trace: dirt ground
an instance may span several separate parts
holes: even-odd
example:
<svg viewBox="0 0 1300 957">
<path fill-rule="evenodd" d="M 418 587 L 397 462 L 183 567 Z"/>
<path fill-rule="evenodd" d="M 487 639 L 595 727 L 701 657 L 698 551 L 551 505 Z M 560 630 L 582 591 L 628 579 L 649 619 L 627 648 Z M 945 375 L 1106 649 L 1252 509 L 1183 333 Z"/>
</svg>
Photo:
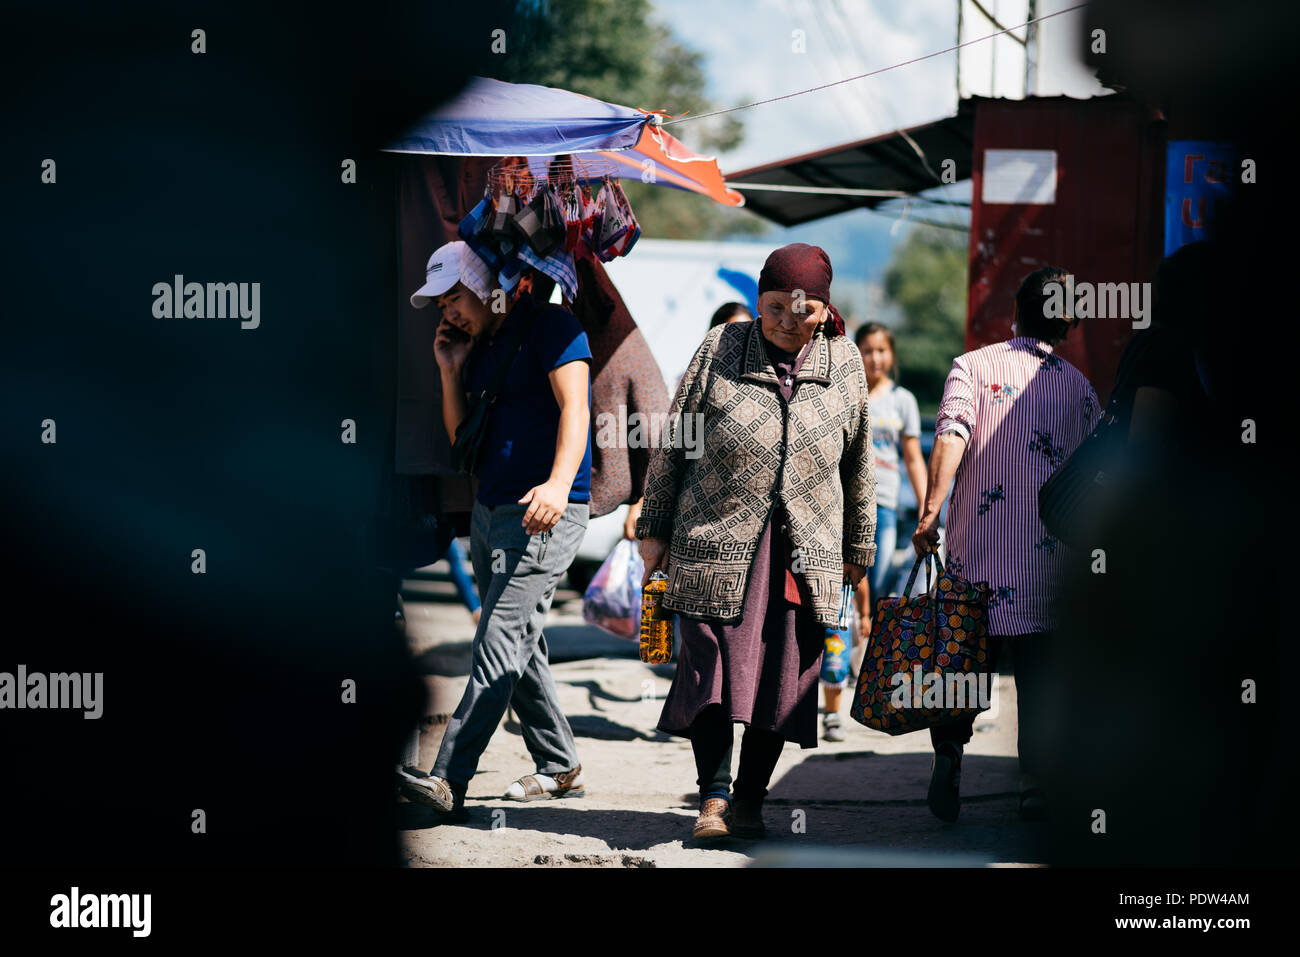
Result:
<svg viewBox="0 0 1300 957">
<path fill-rule="evenodd" d="M 764 812 L 769 838 L 756 842 L 731 839 L 706 845 L 693 843 L 690 833 L 697 808 L 694 765 L 689 743 L 654 730 L 672 675 L 672 666 L 648 666 L 637 660 L 635 643 L 614 638 L 581 622 L 579 595 L 561 589 L 545 629 L 561 701 L 577 739 L 588 795 L 583 799 L 518 803 L 500 798 L 512 780 L 535 770 L 513 719 L 508 715 L 491 741 L 468 791 L 469 823 L 447 823 L 426 808 L 399 799 L 406 862 L 409 866 L 562 867 L 641 867 L 1021 865 L 1034 862 L 1037 828 L 1017 817 L 1015 689 L 1011 676 L 1001 676 L 993 710 L 978 719 L 963 762 L 961 818 L 951 826 L 933 818 L 924 802 L 932 754 L 926 733 L 891 737 L 856 724 L 848 716 L 848 693 L 841 708 L 848 740 L 804 750 L 788 743 L 778 764 Z M 424 577 L 408 580 L 404 589 L 408 641 L 426 676 L 430 703 L 419 746 L 419 766 L 427 770 L 435 759 L 447 716 L 455 707 L 466 681 L 474 624 L 447 584 Z"/>
</svg>

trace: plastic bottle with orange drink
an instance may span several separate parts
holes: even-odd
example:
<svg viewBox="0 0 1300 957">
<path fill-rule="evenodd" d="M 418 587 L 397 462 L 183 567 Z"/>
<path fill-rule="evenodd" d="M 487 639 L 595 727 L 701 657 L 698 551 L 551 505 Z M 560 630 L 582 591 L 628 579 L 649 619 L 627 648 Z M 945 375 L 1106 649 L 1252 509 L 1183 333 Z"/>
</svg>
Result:
<svg viewBox="0 0 1300 957">
<path fill-rule="evenodd" d="M 655 664 L 671 662 L 673 649 L 673 625 L 671 612 L 663 608 L 662 601 L 667 586 L 667 574 L 657 570 L 643 589 L 640 631 L 639 657 L 642 662 Z"/>
</svg>

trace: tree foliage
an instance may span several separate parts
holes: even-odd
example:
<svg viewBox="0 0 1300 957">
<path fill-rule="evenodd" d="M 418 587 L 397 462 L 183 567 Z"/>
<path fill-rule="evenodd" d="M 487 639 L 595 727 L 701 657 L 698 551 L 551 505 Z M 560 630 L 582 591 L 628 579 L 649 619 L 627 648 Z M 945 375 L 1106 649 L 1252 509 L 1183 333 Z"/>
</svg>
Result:
<svg viewBox="0 0 1300 957">
<path fill-rule="evenodd" d="M 932 411 L 937 407 L 953 359 L 964 351 L 967 296 L 968 256 L 966 235 L 927 227 L 915 227 L 897 248 L 884 278 L 884 292 L 887 299 L 897 305 L 903 317 L 895 336 L 902 383 L 915 393 L 921 406 Z"/>
<path fill-rule="evenodd" d="M 495 79 L 561 88 L 618 104 L 651 110 L 664 109 L 670 114 L 703 113 L 719 107 L 705 95 L 704 55 L 680 43 L 668 27 L 651 19 L 652 8 L 648 0 L 516 0 L 514 21 L 507 29 L 505 54 L 490 59 L 488 75 Z M 625 180 L 623 184 L 646 237 L 700 239 L 763 231 L 764 224 L 751 214 L 718 206 L 706 197 L 663 186 L 651 186 Z M 688 124 L 689 148 L 712 154 L 735 147 L 743 137 L 743 123 L 731 114 Z"/>
</svg>

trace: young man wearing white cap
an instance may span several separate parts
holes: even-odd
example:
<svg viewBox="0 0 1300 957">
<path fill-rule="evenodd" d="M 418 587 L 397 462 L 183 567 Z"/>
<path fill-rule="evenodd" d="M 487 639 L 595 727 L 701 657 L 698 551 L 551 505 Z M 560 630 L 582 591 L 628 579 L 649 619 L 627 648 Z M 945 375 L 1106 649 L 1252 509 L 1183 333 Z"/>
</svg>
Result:
<svg viewBox="0 0 1300 957">
<path fill-rule="evenodd" d="M 410 799 L 463 821 L 465 789 L 508 704 L 517 716 L 536 770 L 512 784 L 504 797 L 522 801 L 583 796 L 585 791 L 572 731 L 559 705 L 542 627 L 560 578 L 568 568 L 585 533 L 588 520 L 591 464 L 589 364 L 591 357 L 586 335 L 571 311 L 532 299 L 528 277 L 523 278 L 508 312 L 494 310 L 495 303 L 506 303 L 487 265 L 462 241 L 441 246 L 429 260 L 425 284 L 410 299 L 418 309 L 434 301 L 442 313 L 433 348 L 441 372 L 443 421 L 452 439 L 469 412 L 466 393 L 481 394 L 507 360 L 511 367 L 491 414 L 476 473 L 479 482 L 471 525 L 471 558 L 483 604 L 467 688 L 446 730 L 436 762 L 425 778 L 403 773 L 402 792 Z"/>
</svg>

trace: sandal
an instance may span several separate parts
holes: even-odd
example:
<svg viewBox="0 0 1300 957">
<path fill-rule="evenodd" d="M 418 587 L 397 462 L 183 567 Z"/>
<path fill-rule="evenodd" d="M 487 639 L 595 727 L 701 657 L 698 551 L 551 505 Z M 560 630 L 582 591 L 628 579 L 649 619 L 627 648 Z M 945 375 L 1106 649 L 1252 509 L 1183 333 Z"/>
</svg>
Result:
<svg viewBox="0 0 1300 957">
<path fill-rule="evenodd" d="M 409 801 L 423 805 L 453 820 L 463 822 L 468 820 L 468 813 L 464 805 L 464 793 L 454 790 L 448 782 L 441 778 L 430 776 L 419 777 L 410 773 L 410 769 L 405 769 L 398 774 L 401 779 L 401 792 Z"/>
<path fill-rule="evenodd" d="M 539 780 L 532 774 L 525 775 L 510 785 L 504 796 L 506 800 L 528 802 L 553 798 L 585 798 L 585 787 L 582 780 L 582 769 L 579 765 L 573 769 L 548 776 L 554 779 L 556 787 L 552 790 L 545 790 Z"/>
</svg>

